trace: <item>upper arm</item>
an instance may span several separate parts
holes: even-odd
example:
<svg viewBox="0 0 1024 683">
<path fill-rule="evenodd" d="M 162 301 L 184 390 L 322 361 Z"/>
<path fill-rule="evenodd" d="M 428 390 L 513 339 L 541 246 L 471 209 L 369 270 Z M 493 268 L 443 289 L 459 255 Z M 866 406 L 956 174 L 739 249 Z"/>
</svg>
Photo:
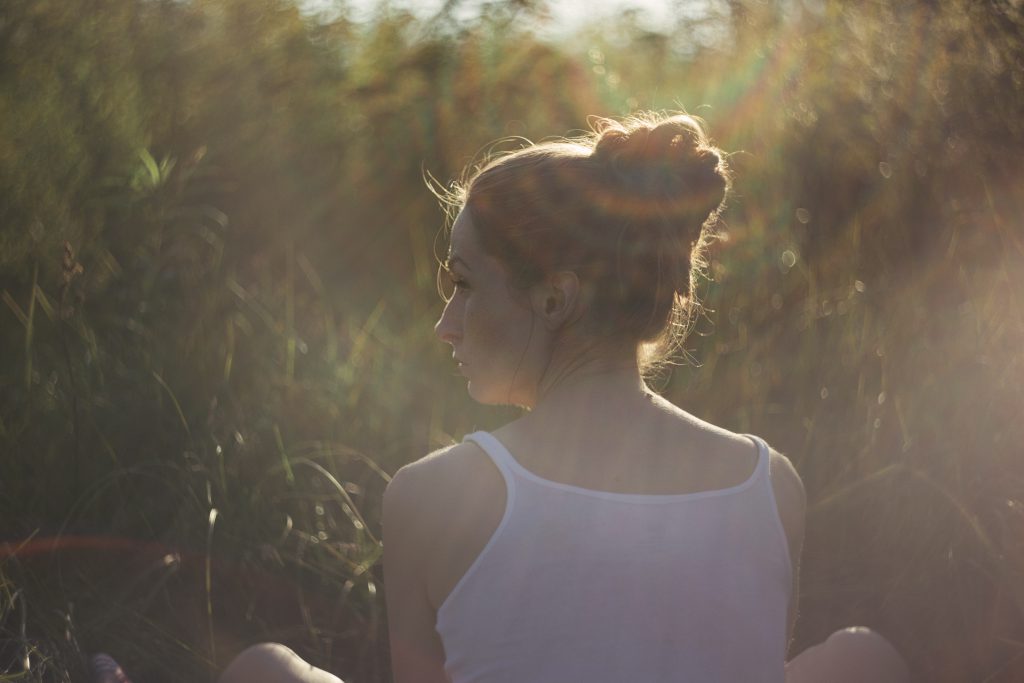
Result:
<svg viewBox="0 0 1024 683">
<path fill-rule="evenodd" d="M 791 462 L 784 456 L 772 450 L 770 465 L 773 490 L 777 508 L 787 540 L 792 569 L 792 585 L 787 624 L 787 643 L 791 640 L 796 619 L 799 594 L 799 570 L 804 535 L 806 500 L 803 484 Z"/>
<path fill-rule="evenodd" d="M 436 627 L 436 613 L 428 599 L 426 587 L 426 560 L 429 556 L 428 546 L 434 533 L 428 513 L 430 508 L 426 497 L 432 489 L 424 479 L 421 466 L 406 466 L 396 474 L 385 492 L 383 512 L 384 538 L 384 577 L 393 675 L 395 683 L 421 682 L 426 683 L 449 683 L 444 668 L 444 652 Z"/>
</svg>

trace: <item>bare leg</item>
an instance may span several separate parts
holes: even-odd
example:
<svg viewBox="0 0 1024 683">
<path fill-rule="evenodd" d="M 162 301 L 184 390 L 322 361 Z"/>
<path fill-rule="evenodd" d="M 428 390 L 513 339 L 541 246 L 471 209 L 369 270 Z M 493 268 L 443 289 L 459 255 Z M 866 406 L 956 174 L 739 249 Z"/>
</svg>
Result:
<svg viewBox="0 0 1024 683">
<path fill-rule="evenodd" d="M 903 658 L 885 638 L 872 630 L 862 627 L 853 627 L 834 632 L 825 642 L 809 648 L 792 659 L 786 666 L 786 683 L 904 683 L 909 681 L 909 670 Z"/>
<path fill-rule="evenodd" d="M 218 679 L 218 683 L 343 683 L 339 678 L 327 672 L 312 666 L 299 657 L 295 652 L 283 645 L 276 643 L 262 643 L 248 648 L 241 653 L 231 662 Z"/>
</svg>

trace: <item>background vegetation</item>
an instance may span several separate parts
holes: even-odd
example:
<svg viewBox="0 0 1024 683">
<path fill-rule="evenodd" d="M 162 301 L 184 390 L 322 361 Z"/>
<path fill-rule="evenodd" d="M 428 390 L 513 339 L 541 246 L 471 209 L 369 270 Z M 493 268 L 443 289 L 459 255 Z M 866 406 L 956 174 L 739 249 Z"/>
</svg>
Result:
<svg viewBox="0 0 1024 683">
<path fill-rule="evenodd" d="M 1024 21 L 1019 0 L 735 0 L 675 5 L 674 19 L 653 30 L 631 12 L 553 34 L 541 0 L 445 5 L 435 14 L 413 14 L 383 4 L 360 22 L 343 2 L 315 14 L 287 0 L 6 0 L 0 8 L 0 563 L 0 663 L 6 680 L 83 680 L 85 655 L 101 649 L 115 653 L 138 682 L 209 680 L 245 644 L 269 639 L 287 642 L 310 660 L 354 682 L 388 679 L 379 575 L 379 503 L 388 472 L 475 427 L 494 427 L 512 413 L 472 406 L 431 329 L 440 308 L 434 282 L 441 215 L 423 183 L 424 170 L 447 181 L 498 136 L 544 137 L 586 128 L 588 115 L 683 107 L 706 118 L 719 145 L 731 151 L 738 185 L 703 293 L 708 309 L 688 344 L 696 363 L 664 377 L 664 393 L 694 413 L 737 430 L 760 433 L 793 459 L 808 486 L 810 505 L 797 649 L 855 622 L 879 628 L 909 657 L 919 681 L 1012 681 L 1024 679 L 1024 234 Z"/>
</svg>

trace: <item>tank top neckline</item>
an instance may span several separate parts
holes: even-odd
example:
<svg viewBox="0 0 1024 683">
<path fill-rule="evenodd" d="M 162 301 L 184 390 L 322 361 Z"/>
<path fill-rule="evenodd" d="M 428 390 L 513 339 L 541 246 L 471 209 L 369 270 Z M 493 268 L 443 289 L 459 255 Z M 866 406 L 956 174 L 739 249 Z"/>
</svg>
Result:
<svg viewBox="0 0 1024 683">
<path fill-rule="evenodd" d="M 758 459 L 753 471 L 744 481 L 728 487 L 684 493 L 666 494 L 650 494 L 628 493 L 592 489 L 546 479 L 536 474 L 519 463 L 503 443 L 488 431 L 477 431 L 465 436 L 463 441 L 472 441 L 478 445 L 506 475 L 514 474 L 541 486 L 589 497 L 628 503 L 656 504 L 716 497 L 742 492 L 752 486 L 761 478 L 763 470 L 768 470 L 769 452 L 766 442 L 754 435 L 744 434 L 756 446 L 758 453 Z"/>
</svg>

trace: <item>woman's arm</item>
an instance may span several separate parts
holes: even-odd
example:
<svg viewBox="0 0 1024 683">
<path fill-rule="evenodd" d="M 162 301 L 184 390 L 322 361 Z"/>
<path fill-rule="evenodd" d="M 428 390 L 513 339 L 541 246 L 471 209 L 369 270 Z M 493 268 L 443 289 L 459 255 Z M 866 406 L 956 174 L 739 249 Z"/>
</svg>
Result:
<svg viewBox="0 0 1024 683">
<path fill-rule="evenodd" d="M 415 464 L 401 469 L 395 476 L 385 491 L 383 513 L 384 537 L 384 574 L 393 678 L 396 683 L 450 683 L 443 669 L 445 657 L 441 641 L 435 628 L 436 614 L 428 599 L 426 584 L 427 559 L 431 556 L 429 546 L 434 535 L 428 501 L 431 491 Z"/>
<path fill-rule="evenodd" d="M 792 568 L 792 589 L 788 613 L 787 634 L 787 644 L 792 641 L 793 633 L 796 620 L 799 595 L 799 571 L 804 533 L 806 501 L 804 488 L 800 478 L 790 461 L 784 456 L 772 450 L 770 465 L 773 490 L 779 515 L 787 538 Z"/>
</svg>

